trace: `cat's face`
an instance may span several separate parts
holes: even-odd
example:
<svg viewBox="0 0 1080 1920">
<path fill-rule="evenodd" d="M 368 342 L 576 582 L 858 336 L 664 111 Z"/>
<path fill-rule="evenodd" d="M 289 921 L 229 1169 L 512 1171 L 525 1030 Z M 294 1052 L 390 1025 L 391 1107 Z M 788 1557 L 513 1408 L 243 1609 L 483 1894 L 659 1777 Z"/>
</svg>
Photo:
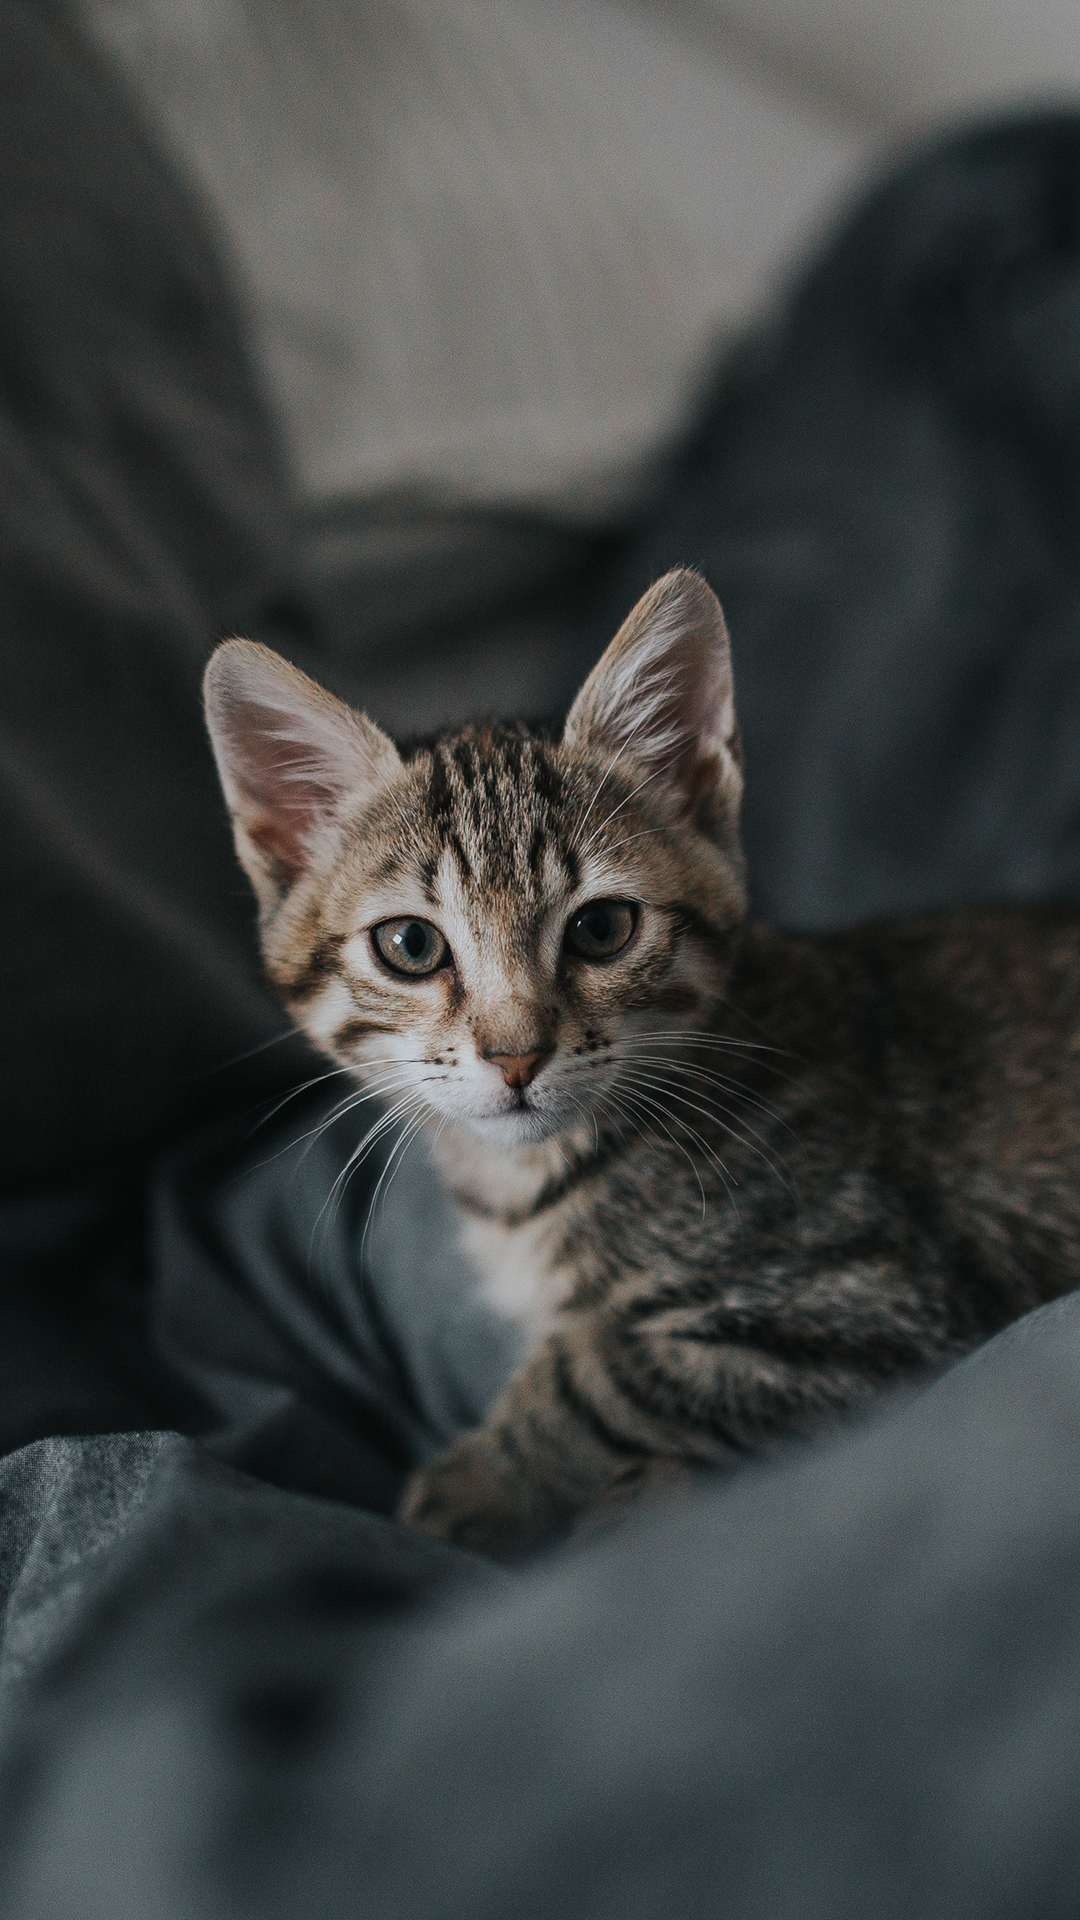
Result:
<svg viewBox="0 0 1080 1920">
<path fill-rule="evenodd" d="M 672 1029 L 701 1027 L 723 992 L 735 933 L 746 912 L 737 825 L 740 782 L 726 637 L 716 601 L 697 575 L 668 575 L 633 614 L 581 692 L 560 740 L 516 726 L 471 726 L 403 760 L 385 735 L 261 648 L 234 641 L 219 650 L 207 674 L 210 725 L 242 857 L 261 901 L 263 946 L 270 975 L 296 1021 L 326 1054 L 355 1070 L 407 1119 L 425 1112 L 461 1123 L 511 1149 L 647 1117 L 649 1079 L 636 1058 Z"/>
</svg>

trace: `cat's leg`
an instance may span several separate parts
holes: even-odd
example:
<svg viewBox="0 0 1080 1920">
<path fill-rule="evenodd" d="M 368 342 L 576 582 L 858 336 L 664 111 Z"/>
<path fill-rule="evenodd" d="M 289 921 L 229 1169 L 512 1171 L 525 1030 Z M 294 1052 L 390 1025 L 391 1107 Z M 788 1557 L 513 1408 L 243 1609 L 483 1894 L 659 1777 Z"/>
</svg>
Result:
<svg viewBox="0 0 1080 1920">
<path fill-rule="evenodd" d="M 426 1532 L 500 1558 L 562 1528 L 586 1511 L 595 1511 L 599 1521 L 650 1490 L 669 1489 L 692 1472 L 691 1464 L 672 1449 L 671 1431 L 644 1408 L 628 1400 L 614 1385 L 595 1327 L 583 1321 L 554 1334 L 512 1378 L 483 1426 L 463 1435 L 444 1454 L 412 1475 L 399 1511 L 402 1518 Z"/>
<path fill-rule="evenodd" d="M 424 1530 L 498 1556 L 667 1478 L 760 1452 L 781 1437 L 822 1428 L 839 1414 L 862 1403 L 895 1378 L 915 1375 L 960 1350 L 944 1307 L 943 1276 L 928 1257 L 916 1273 L 904 1263 L 855 1253 L 807 1272 L 805 1258 L 728 1291 L 631 1282 L 606 1310 L 567 1318 L 509 1383 L 483 1427 L 466 1435 L 410 1482 L 401 1514 Z"/>
</svg>

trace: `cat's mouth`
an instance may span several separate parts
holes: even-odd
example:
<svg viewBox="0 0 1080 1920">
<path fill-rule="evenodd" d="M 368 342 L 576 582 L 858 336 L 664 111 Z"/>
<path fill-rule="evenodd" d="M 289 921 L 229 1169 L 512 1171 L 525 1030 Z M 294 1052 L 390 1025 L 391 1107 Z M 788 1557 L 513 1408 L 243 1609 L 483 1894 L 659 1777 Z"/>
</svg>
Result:
<svg viewBox="0 0 1080 1920">
<path fill-rule="evenodd" d="M 531 1137 L 536 1137 L 537 1129 L 546 1130 L 544 1109 L 527 1088 L 516 1088 L 507 1091 L 507 1095 L 496 1111 L 497 1120 L 527 1126 Z"/>
<path fill-rule="evenodd" d="M 454 1076 L 446 1076 L 444 1082 L 425 1090 L 435 1117 L 448 1119 L 489 1140 L 508 1147 L 536 1146 L 567 1130 L 583 1112 L 582 1099 L 570 1099 L 557 1084 L 543 1076 L 538 1084 L 486 1086 Z"/>
<path fill-rule="evenodd" d="M 543 1103 L 531 1096 L 526 1088 L 510 1090 L 501 1102 L 487 1112 L 470 1116 L 465 1124 L 485 1137 L 497 1139 L 514 1146 L 536 1145 L 552 1137 L 565 1125 L 567 1116 L 553 1109 L 551 1103 Z"/>
</svg>

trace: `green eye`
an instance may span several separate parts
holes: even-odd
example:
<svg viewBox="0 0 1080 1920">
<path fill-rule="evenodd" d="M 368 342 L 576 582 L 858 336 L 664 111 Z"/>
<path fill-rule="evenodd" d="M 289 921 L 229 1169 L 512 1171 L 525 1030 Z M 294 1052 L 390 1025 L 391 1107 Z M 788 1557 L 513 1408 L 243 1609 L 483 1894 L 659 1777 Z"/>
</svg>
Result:
<svg viewBox="0 0 1080 1920">
<path fill-rule="evenodd" d="M 379 956 L 393 971 L 413 978 L 433 974 L 446 964 L 450 957 L 448 943 L 437 928 L 425 920 L 414 918 L 398 918 L 381 923 L 372 929 L 371 938 Z"/>
<path fill-rule="evenodd" d="M 569 922 L 565 937 L 566 948 L 571 954 L 586 959 L 597 960 L 607 958 L 619 952 L 630 940 L 637 922 L 637 908 L 632 904 L 622 900 L 600 899 L 587 904 Z"/>
</svg>

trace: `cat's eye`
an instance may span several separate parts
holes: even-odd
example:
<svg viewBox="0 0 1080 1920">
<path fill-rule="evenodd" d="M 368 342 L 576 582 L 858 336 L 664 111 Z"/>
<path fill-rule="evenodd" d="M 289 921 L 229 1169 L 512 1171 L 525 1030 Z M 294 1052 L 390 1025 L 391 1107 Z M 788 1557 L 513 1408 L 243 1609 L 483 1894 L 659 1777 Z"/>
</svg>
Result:
<svg viewBox="0 0 1080 1920">
<path fill-rule="evenodd" d="M 632 903 L 616 899 L 599 899 L 589 903 L 573 916 L 566 929 L 565 946 L 571 954 L 586 959 L 599 960 L 614 956 L 627 945 L 634 931 L 637 920 L 637 910 Z"/>
<path fill-rule="evenodd" d="M 421 977 L 435 973 L 449 961 L 450 951 L 446 939 L 434 925 L 420 918 L 403 917 L 382 922 L 371 929 L 371 937 L 379 957 L 395 972 L 413 977 Z"/>
</svg>

